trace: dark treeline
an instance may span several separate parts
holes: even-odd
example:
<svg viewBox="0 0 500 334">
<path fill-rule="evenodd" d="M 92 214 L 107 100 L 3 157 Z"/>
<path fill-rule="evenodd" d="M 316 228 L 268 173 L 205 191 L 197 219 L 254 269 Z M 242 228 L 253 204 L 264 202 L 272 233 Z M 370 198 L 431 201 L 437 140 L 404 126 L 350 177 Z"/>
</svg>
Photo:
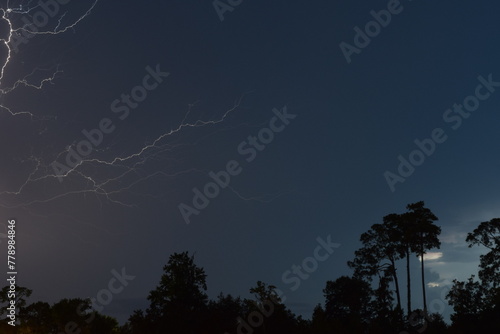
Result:
<svg viewBox="0 0 500 334">
<path fill-rule="evenodd" d="M 135 334 L 232 334 L 236 333 L 255 334 L 285 333 L 289 334 L 358 333 L 500 333 L 500 217 L 482 223 L 467 236 L 466 241 L 470 247 L 480 244 L 489 250 L 480 257 L 478 278 L 473 275 L 466 281 L 454 281 L 446 297 L 454 312 L 451 316 L 451 325 L 447 325 L 440 314 L 427 312 L 426 283 L 424 273 L 424 254 L 429 250 L 439 248 L 441 228 L 434 223 L 439 219 L 421 201 L 408 205 L 404 213 L 384 216 L 381 223 L 372 225 L 360 238 L 361 246 L 347 264 L 353 271 L 352 276 L 342 276 L 326 283 L 323 290 L 325 301 L 314 308 L 312 319 L 306 320 L 290 311 L 282 301 L 274 286 L 259 281 L 249 290 L 254 298 L 246 299 L 220 293 L 215 300 L 208 300 L 205 270 L 195 264 L 194 257 L 186 252 L 172 254 L 164 268 L 158 286 L 148 294 L 149 307 L 145 310 L 135 310 L 124 326 L 119 326 L 116 320 L 93 310 L 90 300 L 78 299 L 64 299 L 52 305 L 42 302 L 26 304 L 31 292 L 28 288 L 17 287 L 18 327 L 8 326 L 6 319 L 8 286 L 1 290 L 0 297 L 2 317 L 0 333 L 108 334 L 112 333 Z M 421 282 L 411 282 L 410 263 L 419 257 Z M 422 294 L 423 304 L 417 308 L 411 303 L 414 294 Z M 396 264 L 402 261 L 406 272 L 400 276 Z M 402 305 L 401 294 L 406 294 L 406 305 Z M 418 289 L 412 291 L 412 285 L 421 285 Z"/>
</svg>

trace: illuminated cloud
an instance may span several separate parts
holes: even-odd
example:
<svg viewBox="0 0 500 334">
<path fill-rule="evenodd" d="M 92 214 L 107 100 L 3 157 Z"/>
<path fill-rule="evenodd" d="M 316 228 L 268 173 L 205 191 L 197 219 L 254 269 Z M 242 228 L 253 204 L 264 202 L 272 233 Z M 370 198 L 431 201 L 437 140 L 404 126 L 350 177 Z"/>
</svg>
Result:
<svg viewBox="0 0 500 334">
<path fill-rule="evenodd" d="M 425 254 L 424 255 L 424 259 L 425 261 L 434 260 L 440 259 L 443 255 L 443 253 L 441 252 L 429 252 Z"/>
</svg>

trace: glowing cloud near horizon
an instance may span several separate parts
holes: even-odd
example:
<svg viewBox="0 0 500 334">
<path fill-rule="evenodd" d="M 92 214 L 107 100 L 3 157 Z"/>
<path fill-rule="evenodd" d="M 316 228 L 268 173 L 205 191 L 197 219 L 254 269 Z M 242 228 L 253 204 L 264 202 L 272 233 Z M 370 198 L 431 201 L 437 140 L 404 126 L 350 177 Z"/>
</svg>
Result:
<svg viewBox="0 0 500 334">
<path fill-rule="evenodd" d="M 424 255 L 424 259 L 425 261 L 432 260 L 436 260 L 442 258 L 443 254 L 442 252 L 429 252 L 425 254 Z M 420 261 L 420 258 L 419 259 Z"/>
</svg>

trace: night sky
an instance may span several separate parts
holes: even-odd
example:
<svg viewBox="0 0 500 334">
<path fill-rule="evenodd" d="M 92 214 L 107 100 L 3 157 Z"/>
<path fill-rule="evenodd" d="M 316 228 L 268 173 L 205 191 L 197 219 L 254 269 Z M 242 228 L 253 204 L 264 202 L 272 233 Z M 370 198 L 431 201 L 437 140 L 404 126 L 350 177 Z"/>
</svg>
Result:
<svg viewBox="0 0 500 334">
<path fill-rule="evenodd" d="M 276 285 L 286 295 L 286 306 L 309 319 L 316 303 L 323 303 L 325 282 L 351 273 L 346 264 L 360 245 L 359 236 L 389 213 L 403 213 L 407 204 L 423 200 L 440 220 L 442 248 L 431 251 L 426 266 L 429 311 L 449 314 L 451 309 L 442 298 L 453 278 L 465 279 L 476 272 L 481 248 L 468 248 L 464 237 L 480 223 L 499 216 L 500 120 L 500 49 L 495 38 L 500 30 L 499 3 L 480 1 L 308 1 L 218 0 L 188 1 L 72 0 L 31 2 L 3 0 L 0 15 L 0 57 L 3 70 L 0 85 L 0 233 L 5 233 L 8 218 L 17 219 L 18 284 L 34 290 L 32 301 L 56 302 L 63 298 L 94 297 L 107 286 L 114 270 L 136 277 L 101 310 L 124 323 L 133 310 L 148 307 L 147 295 L 157 284 L 171 253 L 189 251 L 206 271 L 209 297 L 214 298 L 221 292 L 250 298 L 249 290 L 259 280 Z M 333 252 L 303 279 L 286 272 L 314 255 L 320 239 L 337 244 Z M 422 307 L 418 258 L 412 258 L 414 307 Z M 1 234 L 0 268 L 6 268 L 6 238 Z M 398 267 L 403 290 L 406 283 L 404 261 Z M 38 33 L 27 33 L 30 27 L 38 29 Z"/>
</svg>

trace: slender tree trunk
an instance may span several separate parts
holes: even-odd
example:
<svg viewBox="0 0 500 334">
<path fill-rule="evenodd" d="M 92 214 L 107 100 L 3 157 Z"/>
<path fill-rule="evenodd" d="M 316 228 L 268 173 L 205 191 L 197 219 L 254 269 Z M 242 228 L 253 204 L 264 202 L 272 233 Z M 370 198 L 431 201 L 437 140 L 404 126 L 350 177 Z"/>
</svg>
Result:
<svg viewBox="0 0 500 334">
<path fill-rule="evenodd" d="M 395 286 L 397 298 L 397 305 L 400 310 L 401 308 L 401 303 L 399 285 L 396 270 L 395 264 L 394 260 L 391 259 L 392 270 L 392 274 L 394 279 Z"/>
<path fill-rule="evenodd" d="M 411 287 L 410 268 L 410 252 L 409 248 L 406 249 L 407 269 L 407 298 L 408 298 L 407 302 L 408 308 L 407 312 L 409 317 L 411 313 Z"/>
<path fill-rule="evenodd" d="M 423 299 L 423 304 L 424 314 L 427 315 L 427 311 L 426 296 L 425 284 L 424 273 L 424 265 L 423 250 L 421 250 L 421 273 L 422 281 Z"/>
</svg>

